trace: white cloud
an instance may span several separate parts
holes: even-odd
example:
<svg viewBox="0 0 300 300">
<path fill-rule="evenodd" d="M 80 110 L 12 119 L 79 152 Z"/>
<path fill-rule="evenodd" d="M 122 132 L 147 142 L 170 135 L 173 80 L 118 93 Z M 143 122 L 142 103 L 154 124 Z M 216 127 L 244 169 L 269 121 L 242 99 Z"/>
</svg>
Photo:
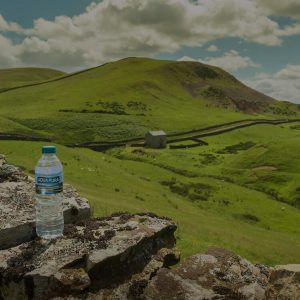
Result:
<svg viewBox="0 0 300 300">
<path fill-rule="evenodd" d="M 214 52 L 219 51 L 219 48 L 215 45 L 210 45 L 206 50 L 210 52 Z"/>
<path fill-rule="evenodd" d="M 237 37 L 244 40 L 271 46 L 280 45 L 284 36 L 300 35 L 299 24 L 295 24 L 281 29 L 278 24 L 269 18 L 265 8 L 256 5 L 256 0 L 198 0 L 194 1 L 184 0 L 104 0 L 98 3 L 92 3 L 82 14 L 73 17 L 57 16 L 52 22 L 42 18 L 35 20 L 33 28 L 24 29 L 17 24 L 7 22 L 1 15 L 0 20 L 0 32 L 17 32 L 27 35 L 18 45 L 9 45 L 15 49 L 10 53 L 5 53 L 10 57 L 15 54 L 13 61 L 20 61 L 24 65 L 49 66 L 70 70 L 92 66 L 105 62 L 129 56 L 152 56 L 161 52 L 173 52 L 183 47 L 202 46 L 206 43 L 224 37 Z M 245 58 L 237 62 L 238 56 L 229 52 L 230 59 L 235 59 L 235 64 L 238 68 L 251 65 L 251 60 Z M 227 64 L 226 68 L 234 71 L 234 67 Z M 6 42 L 0 41 L 0 48 Z"/>
<path fill-rule="evenodd" d="M 14 67 L 22 63 L 18 60 L 17 55 L 17 49 L 12 43 L 9 39 L 4 36 L 0 34 L 0 50 L 1 48 L 0 55 L 0 65 L 3 69 L 4 68 Z"/>
<path fill-rule="evenodd" d="M 191 57 L 188 56 L 184 56 L 180 58 L 176 61 L 180 61 L 195 62 L 199 62 L 199 60 L 197 60 Z"/>
<path fill-rule="evenodd" d="M 300 19 L 300 1 L 298 0 L 285 0 L 281 1 L 271 0 L 256 0 L 257 4 L 261 7 L 265 9 L 267 14 L 281 16 L 285 16 L 293 18 Z"/>
<path fill-rule="evenodd" d="M 8 22 L 4 19 L 2 15 L 0 13 L 0 32 L 10 32 L 23 33 L 24 31 L 24 30 L 19 24 L 12 22 Z"/>
<path fill-rule="evenodd" d="M 276 73 L 275 77 L 280 79 L 287 80 L 299 80 L 300 83 L 300 65 L 287 65 L 287 67 L 281 70 L 277 73 Z"/>
<path fill-rule="evenodd" d="M 241 56 L 238 52 L 234 50 L 231 50 L 227 52 L 222 56 L 218 57 L 207 57 L 204 59 L 197 59 L 197 60 L 187 56 L 181 57 L 183 58 L 178 59 L 178 61 L 197 61 L 205 64 L 214 65 L 226 70 L 229 72 L 235 71 L 239 69 L 242 69 L 250 67 L 259 67 L 261 66 L 253 62 L 251 58 L 246 56 Z"/>
<path fill-rule="evenodd" d="M 278 31 L 278 36 L 282 36 L 280 37 L 286 36 L 299 35 L 300 33 L 300 23 L 296 23 L 298 24 L 294 24 L 290 26 L 287 26 L 282 29 Z"/>
<path fill-rule="evenodd" d="M 280 100 L 291 101 L 291 102 L 300 103 L 300 65 L 287 65 L 286 67 L 274 74 L 258 73 L 254 78 L 243 81 L 248 85 L 270 96 Z"/>
<path fill-rule="evenodd" d="M 222 68 L 230 72 L 250 67 L 259 67 L 261 66 L 253 62 L 251 58 L 247 56 L 241 56 L 238 52 L 234 50 L 231 50 L 227 52 L 222 56 L 218 57 L 208 57 L 203 60 L 198 60 L 201 62 L 208 64 L 217 66 Z"/>
</svg>

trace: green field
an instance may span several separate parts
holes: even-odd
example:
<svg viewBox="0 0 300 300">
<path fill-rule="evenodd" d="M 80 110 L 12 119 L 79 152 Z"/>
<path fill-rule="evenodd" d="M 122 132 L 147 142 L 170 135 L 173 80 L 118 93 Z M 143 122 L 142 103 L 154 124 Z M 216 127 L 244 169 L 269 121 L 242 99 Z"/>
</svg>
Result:
<svg viewBox="0 0 300 300">
<path fill-rule="evenodd" d="M 169 133 L 200 128 L 206 126 L 237 120 L 253 118 L 293 118 L 298 116 L 300 111 L 298 106 L 276 101 L 243 85 L 232 76 L 219 68 L 191 62 L 185 62 L 163 61 L 139 58 L 129 58 L 95 68 L 57 80 L 38 85 L 0 93 L 0 114 L 1 122 L 15 122 L 12 130 L 23 134 L 25 130 L 34 131 L 36 135 L 50 137 L 53 141 L 64 144 L 97 141 L 109 141 L 142 136 L 150 129 L 163 129 Z"/>
<path fill-rule="evenodd" d="M 66 181 L 74 185 L 82 195 L 89 199 L 95 216 L 104 216 L 116 211 L 150 211 L 173 218 L 178 224 L 177 241 L 184 257 L 204 250 L 211 246 L 226 247 L 255 262 L 271 264 L 300 263 L 300 159 L 297 151 L 300 146 L 300 123 L 280 125 L 258 125 L 204 138 L 208 145 L 187 149 L 168 149 L 157 150 L 142 148 L 125 147 L 115 148 L 103 153 L 81 148 L 67 148 L 65 144 L 98 141 L 112 141 L 141 136 L 150 129 L 163 129 L 170 133 L 181 132 L 232 121 L 248 119 L 299 119 L 299 106 L 283 102 L 278 102 L 246 87 L 229 74 L 218 68 L 195 63 L 163 61 L 131 58 L 108 64 L 76 74 L 64 76 L 59 80 L 0 93 L 0 132 L 20 133 L 52 139 L 58 146 L 58 154 L 64 165 Z M 21 166 L 29 174 L 33 174 L 34 166 L 39 157 L 42 142 L 0 141 L 0 153 L 5 154 L 9 162 Z M 183 141 L 173 144 L 187 146 L 195 142 Z"/>
<path fill-rule="evenodd" d="M 0 69 L 0 91 L 5 89 L 37 83 L 42 82 L 63 76 L 65 73 L 57 70 L 42 68 L 17 68 L 13 69 Z"/>
<path fill-rule="evenodd" d="M 72 149 L 58 145 L 59 155 L 64 164 L 66 181 L 73 184 L 81 194 L 90 200 L 95 216 L 107 215 L 116 211 L 150 211 L 171 217 L 178 223 L 179 227 L 177 234 L 178 246 L 185 256 L 204 250 L 211 246 L 219 246 L 231 249 L 253 261 L 274 264 L 300 262 L 300 213 L 298 208 L 299 202 L 299 174 L 300 160 L 295 149 L 300 143 L 300 131 L 287 126 L 278 127 L 262 125 L 257 128 L 248 128 L 222 135 L 222 139 L 215 137 L 206 138 L 210 145 L 192 149 L 174 150 L 158 150 L 134 148 L 129 147 L 111 150 L 107 153 L 94 152 L 87 149 Z M 6 154 L 10 162 L 23 166 L 28 173 L 32 173 L 35 163 L 39 157 L 41 143 L 2 141 L 0 145 L 0 152 Z M 282 140 L 283 147 L 278 144 L 278 138 Z M 277 191 L 276 197 L 272 194 L 271 189 Z"/>
</svg>

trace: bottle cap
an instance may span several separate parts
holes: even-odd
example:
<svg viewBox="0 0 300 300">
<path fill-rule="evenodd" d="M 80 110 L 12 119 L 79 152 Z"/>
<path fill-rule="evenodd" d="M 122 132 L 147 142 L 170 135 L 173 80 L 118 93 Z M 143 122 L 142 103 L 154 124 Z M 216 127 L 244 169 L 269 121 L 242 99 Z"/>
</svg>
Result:
<svg viewBox="0 0 300 300">
<path fill-rule="evenodd" d="M 56 147 L 54 146 L 43 146 L 42 149 L 42 154 L 55 154 L 56 152 Z"/>
</svg>

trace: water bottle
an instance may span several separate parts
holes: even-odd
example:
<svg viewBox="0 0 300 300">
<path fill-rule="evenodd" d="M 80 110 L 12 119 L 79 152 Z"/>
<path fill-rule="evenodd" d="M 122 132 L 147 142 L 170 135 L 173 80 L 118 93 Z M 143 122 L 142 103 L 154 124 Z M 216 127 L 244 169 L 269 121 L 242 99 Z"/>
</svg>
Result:
<svg viewBox="0 0 300 300">
<path fill-rule="evenodd" d="M 53 239 L 62 235 L 64 229 L 63 206 L 62 204 L 63 200 L 63 170 L 62 165 L 56 155 L 56 146 L 42 146 L 42 156 L 38 162 L 35 169 L 36 195 L 36 232 L 39 237 L 46 239 Z"/>
</svg>

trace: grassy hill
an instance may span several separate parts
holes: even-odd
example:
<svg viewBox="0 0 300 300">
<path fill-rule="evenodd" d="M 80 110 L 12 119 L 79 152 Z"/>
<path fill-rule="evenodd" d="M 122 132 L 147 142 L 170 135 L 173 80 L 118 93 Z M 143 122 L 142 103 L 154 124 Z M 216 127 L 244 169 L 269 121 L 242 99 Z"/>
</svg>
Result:
<svg viewBox="0 0 300 300">
<path fill-rule="evenodd" d="M 162 61 L 138 58 L 129 58 L 78 73 L 64 76 L 54 81 L 0 93 L 0 132 L 12 132 L 51 138 L 58 143 L 59 156 L 63 162 L 66 181 L 71 183 L 91 202 L 95 216 L 102 216 L 117 211 L 150 211 L 171 217 L 178 223 L 178 246 L 185 256 L 216 246 L 226 247 L 256 262 L 272 264 L 300 263 L 300 189 L 299 180 L 300 162 L 297 150 L 300 146 L 299 123 L 275 125 L 258 125 L 203 138 L 209 145 L 192 148 L 155 150 L 146 148 L 120 147 L 101 153 L 79 148 L 68 148 L 60 144 L 96 141 L 111 141 L 141 136 L 150 129 L 163 129 L 170 133 L 182 132 L 222 123 L 246 119 L 288 119 L 299 118 L 299 106 L 283 102 L 279 102 L 247 87 L 222 69 L 192 62 Z M 39 157 L 42 143 L 32 142 L 0 141 L 0 153 L 5 154 L 10 162 L 22 166 L 28 174 L 33 174 L 34 166 Z M 171 145 L 189 145 L 195 141 L 186 140 Z"/>
<path fill-rule="evenodd" d="M 108 141 L 142 136 L 150 129 L 163 129 L 170 133 L 198 128 L 205 126 L 247 118 L 270 117 L 295 117 L 299 112 L 299 108 L 295 105 L 279 102 L 247 87 L 232 76 L 221 69 L 194 62 L 184 62 L 164 61 L 140 58 L 128 58 L 75 74 L 64 77 L 60 80 L 6 92 L 0 94 L 0 101 L 1 109 L 0 116 L 4 127 L 4 119 L 16 124 L 10 129 L 19 133 L 34 132 L 38 135 L 50 137 L 55 141 L 61 143 L 69 143 L 93 141 Z"/>
<path fill-rule="evenodd" d="M 231 249 L 255 262 L 261 262 L 269 264 L 298 263 L 300 259 L 300 210 L 295 206 L 299 201 L 299 176 L 300 160 L 294 149 L 300 146 L 300 131 L 288 125 L 277 127 L 262 124 L 258 128 L 246 128 L 220 136 L 206 138 L 209 145 L 196 148 L 174 150 L 170 149 L 160 150 L 134 148 L 130 147 L 113 149 L 105 153 L 94 152 L 88 149 L 68 148 L 58 145 L 58 154 L 63 162 L 66 181 L 75 185 L 79 192 L 90 200 L 95 216 L 102 216 L 117 211 L 150 211 L 171 217 L 179 224 L 177 235 L 179 248 L 184 256 L 199 252 L 213 246 L 224 247 Z M 32 175 L 34 166 L 39 157 L 42 143 L 28 142 L 0 141 L 0 152 L 6 154 L 10 162 L 23 166 Z"/>
<path fill-rule="evenodd" d="M 45 81 L 59 77 L 65 75 L 65 73 L 57 70 L 42 68 L 15 68 L 11 69 L 0 69 L 0 91 L 1 91 L 18 86 L 21 86 Z"/>
</svg>

